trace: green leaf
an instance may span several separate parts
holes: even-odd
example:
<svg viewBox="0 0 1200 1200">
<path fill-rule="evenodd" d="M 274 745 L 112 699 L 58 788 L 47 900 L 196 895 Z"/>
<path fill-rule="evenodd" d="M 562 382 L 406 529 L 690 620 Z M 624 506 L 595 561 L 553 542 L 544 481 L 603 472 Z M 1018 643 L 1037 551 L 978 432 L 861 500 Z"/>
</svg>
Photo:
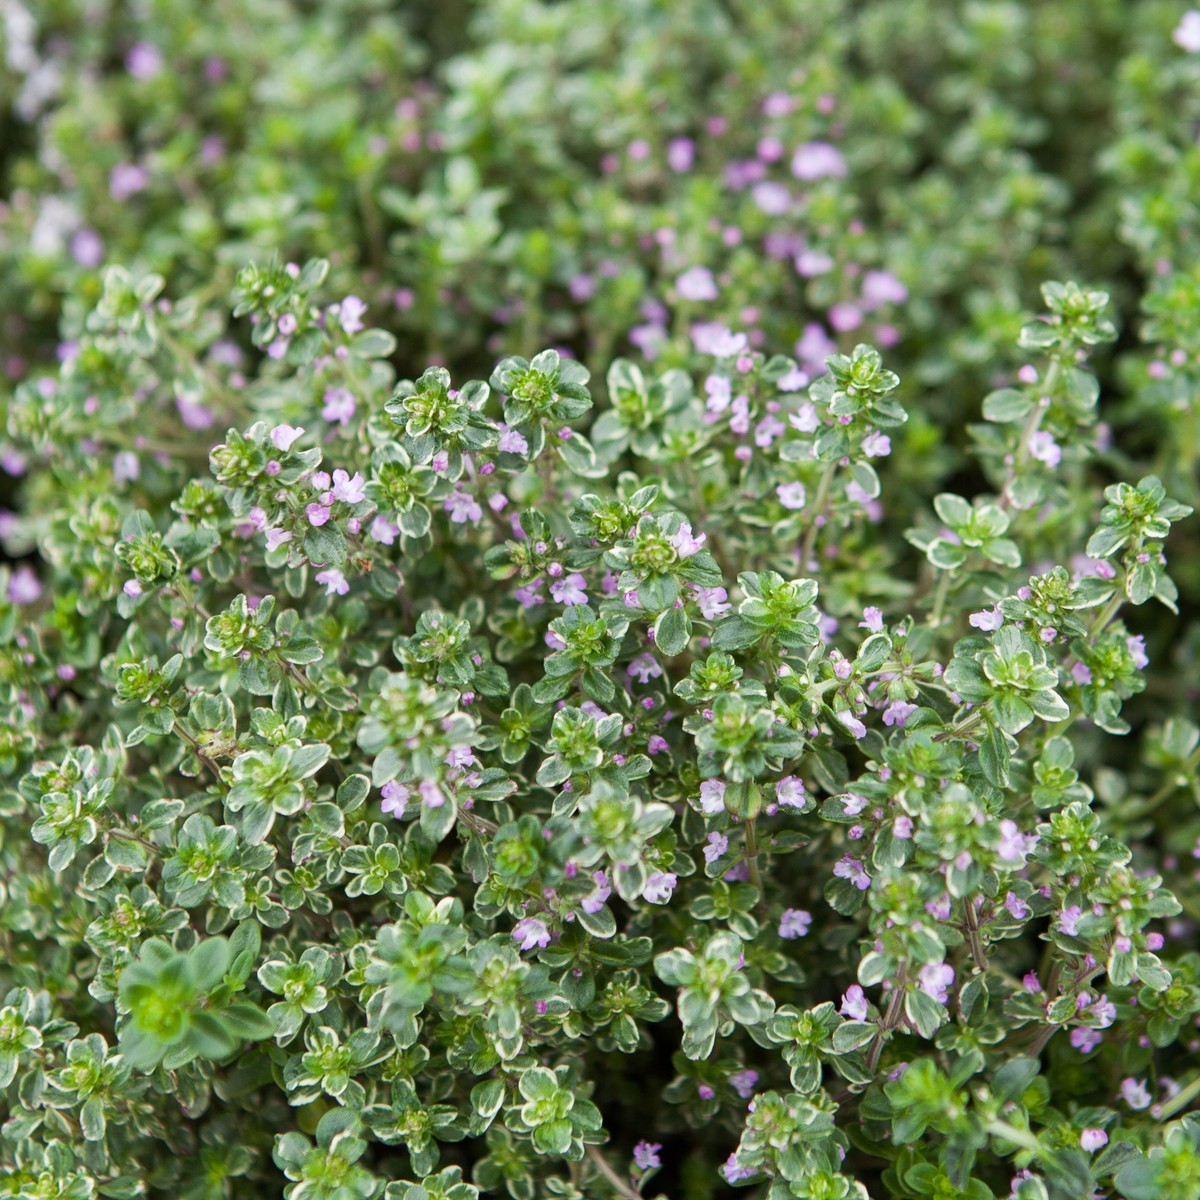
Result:
<svg viewBox="0 0 1200 1200">
<path fill-rule="evenodd" d="M 685 650 L 691 637 L 691 621 L 682 607 L 671 607 L 662 612 L 654 623 L 654 645 L 661 653 L 669 657 L 677 656 Z"/>
</svg>

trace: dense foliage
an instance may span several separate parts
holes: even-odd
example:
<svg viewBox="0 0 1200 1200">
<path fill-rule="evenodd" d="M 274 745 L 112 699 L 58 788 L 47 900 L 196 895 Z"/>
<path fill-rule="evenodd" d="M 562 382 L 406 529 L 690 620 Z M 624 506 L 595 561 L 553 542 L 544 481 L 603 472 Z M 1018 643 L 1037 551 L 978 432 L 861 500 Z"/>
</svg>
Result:
<svg viewBox="0 0 1200 1200">
<path fill-rule="evenodd" d="M 1200 1193 L 1200 725 L 1200 538 L 1191 515 L 1200 494 L 1200 14 L 1161 1 L 489 0 L 466 2 L 0 0 L 0 327 L 3 331 L 0 647 L 0 1194 L 35 1200 L 148 1197 L 433 1200 L 759 1196 L 769 1200 L 1195 1199 Z"/>
</svg>

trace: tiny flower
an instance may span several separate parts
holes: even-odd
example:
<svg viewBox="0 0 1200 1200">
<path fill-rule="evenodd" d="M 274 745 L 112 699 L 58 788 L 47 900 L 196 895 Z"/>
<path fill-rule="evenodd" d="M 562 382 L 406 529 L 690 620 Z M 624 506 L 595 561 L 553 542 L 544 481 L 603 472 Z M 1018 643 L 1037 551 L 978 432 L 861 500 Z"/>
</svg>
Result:
<svg viewBox="0 0 1200 1200">
<path fill-rule="evenodd" d="M 733 1073 L 729 1077 L 729 1083 L 742 1099 L 748 1099 L 753 1095 L 755 1086 L 759 1078 L 759 1073 L 752 1069 L 744 1069 Z"/>
<path fill-rule="evenodd" d="M 843 808 L 846 815 L 853 817 L 858 815 L 867 807 L 867 799 L 859 794 L 853 793 L 848 793 L 842 798 Z"/>
<path fill-rule="evenodd" d="M 384 813 L 399 818 L 404 814 L 408 801 L 411 796 L 411 789 L 403 783 L 393 781 L 384 784 L 381 789 L 382 800 L 381 808 Z"/>
<path fill-rule="evenodd" d="M 551 583 L 549 590 L 552 597 L 556 602 L 568 606 L 582 605 L 588 603 L 588 597 L 585 590 L 586 584 L 585 578 L 580 573 L 572 573 Z"/>
<path fill-rule="evenodd" d="M 724 801 L 726 785 L 721 779 L 709 779 L 700 784 L 700 810 L 707 815 L 715 815 L 724 811 L 725 806 Z"/>
<path fill-rule="evenodd" d="M 1014 820 L 1006 819 L 999 823 L 1000 840 L 997 849 L 997 855 L 1002 862 L 1019 866 L 1023 866 L 1027 855 L 1031 852 L 1040 839 L 1037 834 L 1023 835 Z"/>
<path fill-rule="evenodd" d="M 985 632 L 997 630 L 1003 625 L 1004 619 L 998 605 L 989 610 L 984 610 L 971 614 L 968 619 L 969 624 Z"/>
<path fill-rule="evenodd" d="M 896 726 L 903 727 L 910 716 L 917 710 L 918 704 L 898 700 L 893 702 L 884 710 L 883 719 L 884 724 L 890 727 Z"/>
<path fill-rule="evenodd" d="M 341 570 L 334 568 L 329 568 L 316 574 L 315 579 L 317 583 L 325 586 L 327 595 L 344 595 L 348 593 L 350 588 Z"/>
<path fill-rule="evenodd" d="M 1022 979 L 1022 985 L 1027 993 L 1034 994 L 1042 992 L 1042 985 L 1036 973 L 1032 972 L 1027 972 Z"/>
<path fill-rule="evenodd" d="M 782 505 L 789 510 L 799 510 L 805 506 L 807 496 L 804 484 L 798 481 L 776 486 L 776 492 Z"/>
<path fill-rule="evenodd" d="M 676 289 L 682 299 L 696 302 L 717 300 L 718 291 L 711 272 L 706 267 L 696 266 L 684 272 L 676 278 Z"/>
<path fill-rule="evenodd" d="M 1129 1076 L 1121 1082 L 1120 1089 L 1121 1097 L 1131 1109 L 1138 1110 L 1147 1108 L 1152 1100 L 1144 1080 L 1139 1080 Z"/>
<path fill-rule="evenodd" d="M 1143 635 L 1129 636 L 1126 640 L 1126 645 L 1135 665 L 1139 669 L 1143 669 L 1150 663 L 1145 651 L 1145 640 Z"/>
<path fill-rule="evenodd" d="M 704 619 L 711 621 L 731 610 L 732 605 L 727 602 L 728 596 L 726 588 L 722 587 L 695 587 L 696 600 Z"/>
<path fill-rule="evenodd" d="M 443 505 L 444 510 L 449 513 L 451 522 L 456 524 L 477 523 L 482 517 L 482 508 L 473 496 L 458 489 L 444 500 Z"/>
<path fill-rule="evenodd" d="M 1050 467 L 1055 468 L 1060 464 L 1062 456 L 1061 449 L 1049 432 L 1039 430 L 1032 435 L 1029 440 L 1029 451 L 1032 457 Z"/>
<path fill-rule="evenodd" d="M 659 871 L 655 871 L 650 876 L 643 888 L 642 897 L 649 902 L 656 904 L 667 904 L 678 882 L 676 874 Z"/>
<path fill-rule="evenodd" d="M 794 153 L 791 162 L 791 172 L 795 178 L 805 181 L 813 181 L 829 177 L 844 177 L 847 173 L 847 168 L 841 153 L 830 143 L 822 141 L 813 141 L 799 146 Z"/>
<path fill-rule="evenodd" d="M 863 738 L 866 733 L 866 727 L 864 723 L 847 711 L 835 713 L 838 720 L 851 735 L 857 739 Z"/>
<path fill-rule="evenodd" d="M 374 518 L 368 530 L 368 536 L 375 542 L 385 545 L 393 545 L 399 536 L 400 530 L 399 525 L 384 516 L 380 515 Z"/>
<path fill-rule="evenodd" d="M 1093 1029 L 1081 1026 L 1072 1029 L 1069 1038 L 1070 1044 L 1081 1053 L 1089 1053 L 1101 1044 L 1102 1038 L 1100 1034 Z"/>
<path fill-rule="evenodd" d="M 353 394 L 344 388 L 331 388 L 324 393 L 324 402 L 322 410 L 322 417 L 327 421 L 344 425 L 352 419 L 356 411 L 357 403 Z"/>
<path fill-rule="evenodd" d="M 707 535 L 702 533 L 694 538 L 690 523 L 682 522 L 677 532 L 671 537 L 670 541 L 680 558 L 688 558 L 696 554 L 701 548 L 707 539 Z"/>
<path fill-rule="evenodd" d="M 942 1004 L 946 1004 L 948 999 L 948 989 L 954 981 L 954 969 L 945 963 L 924 964 L 918 972 L 918 982 L 921 990 Z"/>
<path fill-rule="evenodd" d="M 661 1144 L 644 1141 L 640 1141 L 633 1147 L 633 1161 L 638 1170 L 643 1172 L 662 1167 L 661 1160 L 659 1154 L 662 1148 Z"/>
<path fill-rule="evenodd" d="M 319 503 L 314 502 L 306 506 L 305 512 L 310 525 L 314 527 L 319 527 L 327 523 L 331 515 L 329 507 Z"/>
<path fill-rule="evenodd" d="M 283 452 L 290 450 L 295 441 L 305 433 L 304 428 L 282 423 L 273 428 L 270 433 L 270 439 L 275 448 Z"/>
<path fill-rule="evenodd" d="M 499 438 L 497 444 L 498 450 L 504 453 L 524 454 L 528 452 L 529 446 L 526 438 L 519 432 L 510 428 L 506 425 L 501 425 Z"/>
<path fill-rule="evenodd" d="M 804 782 L 795 776 L 788 776 L 776 783 L 776 798 L 780 806 L 800 809 L 804 808 L 807 800 Z"/>
<path fill-rule="evenodd" d="M 857 984 L 851 984 L 843 996 L 839 1011 L 841 1015 L 856 1021 L 865 1021 L 868 1015 L 868 1003 L 863 988 Z"/>
<path fill-rule="evenodd" d="M 654 656 L 646 651 L 635 657 L 627 667 L 627 674 L 639 682 L 644 684 L 663 676 L 663 669 Z"/>
<path fill-rule="evenodd" d="M 1189 10 L 1184 15 L 1172 35 L 1173 41 L 1183 50 L 1190 53 L 1200 53 L 1200 11 L 1194 10 Z"/>
<path fill-rule="evenodd" d="M 837 877 L 846 879 L 850 882 L 859 890 L 867 890 L 870 886 L 871 880 L 861 861 L 850 856 L 845 856 L 833 866 L 833 874 Z"/>
<path fill-rule="evenodd" d="M 593 914 L 599 911 L 610 896 L 612 891 L 610 879 L 605 871 L 601 870 L 592 873 L 592 879 L 595 886 L 594 890 L 591 894 L 580 901 L 580 906 L 585 913 Z"/>
<path fill-rule="evenodd" d="M 31 604 L 37 601 L 42 594 L 43 588 L 37 576 L 29 566 L 23 564 L 15 570 L 10 578 L 8 586 L 8 599 L 15 604 Z"/>
<path fill-rule="evenodd" d="M 652 756 L 669 751 L 669 743 L 660 735 L 655 734 L 650 737 L 648 741 L 647 748 L 648 753 Z"/>
<path fill-rule="evenodd" d="M 707 844 L 702 852 L 706 862 L 710 864 L 715 863 L 728 849 L 728 838 L 722 833 L 715 831 L 707 835 Z"/>
<path fill-rule="evenodd" d="M 808 911 L 789 908 L 783 911 L 778 928 L 779 936 L 784 939 L 791 939 L 806 936 L 812 923 L 812 916 Z"/>
<path fill-rule="evenodd" d="M 739 1165 L 736 1159 L 736 1152 L 733 1152 L 719 1170 L 729 1184 L 735 1184 L 754 1177 L 757 1172 L 754 1168 L 747 1168 Z"/>
<path fill-rule="evenodd" d="M 863 438 L 861 445 L 862 452 L 868 457 L 872 458 L 887 457 L 891 451 L 891 442 L 889 437 L 878 431 L 873 431 Z"/>
<path fill-rule="evenodd" d="M 707 1084 L 700 1084 L 697 1088 L 697 1093 L 702 1100 L 712 1100 L 715 1096 L 715 1089 Z"/>
<path fill-rule="evenodd" d="M 893 836 L 899 840 L 907 840 L 911 839 L 913 833 L 914 827 L 912 819 L 905 815 L 898 816 L 893 825 Z"/>
<path fill-rule="evenodd" d="M 1004 906 L 1006 910 L 1014 920 L 1023 920 L 1028 917 L 1030 910 L 1028 905 L 1014 892 L 1010 892 L 1005 897 Z"/>
<path fill-rule="evenodd" d="M 540 919 L 526 917 L 517 923 L 512 932 L 513 939 L 518 942 L 520 949 L 525 950 L 536 948 L 543 948 L 548 945 L 551 939 L 549 930 L 544 922 Z"/>
<path fill-rule="evenodd" d="M 1109 1141 L 1108 1135 L 1104 1130 L 1097 1128 L 1085 1128 L 1080 1135 L 1080 1145 L 1083 1150 L 1090 1153 L 1103 1148 Z"/>
<path fill-rule="evenodd" d="M 1058 919 L 1058 929 L 1069 936 L 1076 936 L 1078 932 L 1078 923 L 1083 914 L 1080 905 L 1071 905 L 1062 911 Z"/>
<path fill-rule="evenodd" d="M 883 631 L 883 616 L 880 608 L 869 606 L 863 610 L 863 620 L 858 623 L 858 627 L 867 629 L 871 633 L 877 633 Z"/>
<path fill-rule="evenodd" d="M 446 798 L 436 780 L 426 778 L 418 786 L 418 790 L 421 796 L 424 807 L 431 809 L 441 808 L 445 803 Z"/>
<path fill-rule="evenodd" d="M 333 471 L 332 490 L 333 500 L 351 504 L 361 503 L 365 498 L 364 486 L 365 482 L 361 473 L 357 472 L 351 477 L 345 470 L 337 469 Z"/>
<path fill-rule="evenodd" d="M 355 295 L 349 295 L 341 302 L 339 314 L 339 322 L 343 330 L 349 334 L 357 333 L 364 328 L 362 317 L 367 310 L 367 305 Z"/>
</svg>

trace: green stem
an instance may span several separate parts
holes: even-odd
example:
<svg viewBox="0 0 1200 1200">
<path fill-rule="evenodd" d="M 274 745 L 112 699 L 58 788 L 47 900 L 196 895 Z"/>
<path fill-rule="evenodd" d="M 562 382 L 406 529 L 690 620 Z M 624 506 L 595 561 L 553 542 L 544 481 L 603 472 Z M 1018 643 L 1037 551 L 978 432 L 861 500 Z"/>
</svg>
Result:
<svg viewBox="0 0 1200 1200">
<path fill-rule="evenodd" d="M 597 1147 L 589 1145 L 586 1149 L 587 1156 L 606 1180 L 624 1200 L 642 1200 L 640 1194 L 633 1188 L 631 1184 L 621 1178 Z"/>
<path fill-rule="evenodd" d="M 1200 1077 L 1199 1075 L 1173 1097 L 1159 1106 L 1159 1119 L 1164 1121 L 1169 1119 L 1188 1105 L 1200 1094 Z"/>
<path fill-rule="evenodd" d="M 746 859 L 749 873 L 750 881 L 755 888 L 760 902 L 763 898 L 764 892 L 759 865 L 758 852 L 758 845 L 755 819 L 751 818 L 745 824 Z"/>
<path fill-rule="evenodd" d="M 888 1005 L 870 1049 L 868 1057 L 868 1070 L 873 1073 L 877 1067 L 887 1035 L 898 1025 L 902 1011 L 906 984 L 906 966 L 902 966 L 895 981 L 895 986 L 889 998 Z"/>
<path fill-rule="evenodd" d="M 930 623 L 935 627 L 939 626 L 942 622 L 945 604 L 948 596 L 951 579 L 953 572 L 947 570 L 940 573 L 934 596 L 934 600 L 930 616 Z"/>
<path fill-rule="evenodd" d="M 811 569 L 809 565 L 812 560 L 820 527 L 819 519 L 824 517 L 829 495 L 836 469 L 835 465 L 831 464 L 826 466 L 818 484 L 818 488 L 813 504 L 813 517 L 806 533 L 802 551 L 801 570 L 807 572 Z"/>
</svg>

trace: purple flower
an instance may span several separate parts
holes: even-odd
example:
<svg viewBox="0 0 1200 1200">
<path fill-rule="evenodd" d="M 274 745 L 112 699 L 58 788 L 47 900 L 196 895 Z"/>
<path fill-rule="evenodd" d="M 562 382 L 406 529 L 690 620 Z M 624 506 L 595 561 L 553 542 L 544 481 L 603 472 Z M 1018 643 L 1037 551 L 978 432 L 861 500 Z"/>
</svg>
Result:
<svg viewBox="0 0 1200 1200">
<path fill-rule="evenodd" d="M 759 1079 L 759 1072 L 747 1068 L 735 1072 L 729 1076 L 729 1082 L 741 1099 L 748 1099 L 753 1095 L 755 1086 Z"/>
<path fill-rule="evenodd" d="M 1080 1146 L 1085 1151 L 1091 1153 L 1103 1148 L 1109 1141 L 1108 1135 L 1104 1130 L 1097 1128 L 1085 1128 L 1080 1135 Z"/>
<path fill-rule="evenodd" d="M 326 420 L 344 425 L 352 419 L 356 411 L 356 400 L 353 394 L 345 388 L 330 388 L 324 394 L 324 404 L 322 410 L 322 417 Z"/>
<path fill-rule="evenodd" d="M 671 170 L 677 173 L 687 172 L 693 165 L 695 153 L 695 144 L 692 139 L 683 137 L 673 139 L 668 143 L 666 157 Z"/>
<path fill-rule="evenodd" d="M 863 438 L 861 445 L 862 452 L 868 457 L 875 458 L 888 456 L 891 451 L 891 442 L 888 436 L 878 431 L 873 431 Z"/>
<path fill-rule="evenodd" d="M 804 181 L 813 181 L 829 177 L 844 177 L 847 173 L 847 168 L 841 153 L 830 143 L 822 141 L 813 141 L 799 146 L 794 153 L 791 162 L 791 170 L 794 177 Z"/>
<path fill-rule="evenodd" d="M 526 454 L 529 448 L 527 440 L 521 433 L 503 424 L 500 427 L 500 433 L 497 445 L 498 450 L 505 453 Z"/>
<path fill-rule="evenodd" d="M 1183 50 L 1190 53 L 1200 53 L 1200 11 L 1194 10 L 1189 10 L 1184 15 L 1172 35 L 1173 42 Z"/>
<path fill-rule="evenodd" d="M 371 539 L 380 544 L 393 545 L 400 533 L 399 525 L 384 516 L 380 515 L 375 517 L 369 528 L 369 535 Z"/>
<path fill-rule="evenodd" d="M 807 799 L 804 782 L 796 776 L 788 776 L 776 783 L 776 798 L 780 806 L 801 809 L 805 806 Z"/>
<path fill-rule="evenodd" d="M 316 574 L 315 579 L 317 583 L 325 586 L 327 595 L 337 594 L 344 595 L 348 593 L 350 588 L 341 570 L 331 567 Z"/>
<path fill-rule="evenodd" d="M 265 531 L 266 537 L 267 551 L 272 552 L 292 540 L 292 533 L 281 527 L 269 528 Z"/>
<path fill-rule="evenodd" d="M 757 1173 L 756 1169 L 743 1167 L 737 1163 L 736 1152 L 733 1152 L 719 1170 L 729 1184 L 735 1184 L 753 1178 Z"/>
<path fill-rule="evenodd" d="M 707 844 L 703 850 L 703 855 L 707 863 L 714 864 L 728 849 L 728 837 L 717 831 L 707 834 Z"/>
<path fill-rule="evenodd" d="M 1058 923 L 1059 930 L 1069 936 L 1076 936 L 1078 932 L 1078 923 L 1083 914 L 1080 906 L 1072 905 L 1065 908 L 1059 916 Z"/>
<path fill-rule="evenodd" d="M 647 750 L 651 757 L 669 750 L 669 743 L 661 735 L 655 734 L 648 739 Z"/>
<path fill-rule="evenodd" d="M 867 890 L 870 886 L 871 880 L 864 868 L 863 862 L 848 855 L 838 861 L 833 868 L 834 876 L 848 880 L 859 890 Z"/>
<path fill-rule="evenodd" d="M 1004 618 L 997 605 L 989 610 L 984 610 L 971 614 L 968 619 L 969 624 L 985 632 L 998 630 L 1003 624 Z"/>
<path fill-rule="evenodd" d="M 884 626 L 882 611 L 878 608 L 871 605 L 863 609 L 863 620 L 858 623 L 858 627 L 867 629 L 871 633 L 877 633 L 882 631 Z"/>
<path fill-rule="evenodd" d="M 411 789 L 403 783 L 393 781 L 384 784 L 381 789 L 382 800 L 381 808 L 384 813 L 399 818 L 404 814 L 408 801 L 411 796 Z"/>
<path fill-rule="evenodd" d="M 311 526 L 316 527 L 323 526 L 330 518 L 330 509 L 325 505 L 315 502 L 308 505 L 305 510 L 307 518 Z"/>
<path fill-rule="evenodd" d="M 663 676 L 663 669 L 654 656 L 646 651 L 637 655 L 630 663 L 627 668 L 627 674 L 639 682 L 644 684 Z"/>
<path fill-rule="evenodd" d="M 682 299 L 696 302 L 717 300 L 718 291 L 711 272 L 703 266 L 694 266 L 678 276 L 676 280 L 676 289 Z"/>
<path fill-rule="evenodd" d="M 640 1141 L 633 1147 L 633 1161 L 638 1170 L 643 1172 L 661 1167 L 659 1152 L 662 1148 L 661 1144 L 644 1141 Z"/>
<path fill-rule="evenodd" d="M 1027 855 L 1032 851 L 1040 839 L 1037 834 L 1023 835 L 1014 820 L 1006 819 L 999 823 L 1000 840 L 997 849 L 997 855 L 1002 862 L 1023 867 Z"/>
<path fill-rule="evenodd" d="M 806 936 L 812 923 L 812 914 L 805 910 L 788 908 L 783 911 L 778 928 L 779 936 L 786 940 Z"/>
<path fill-rule="evenodd" d="M 882 719 L 885 725 L 890 727 L 895 726 L 903 727 L 910 716 L 917 710 L 918 706 L 914 703 L 897 700 L 892 702 L 884 711 Z"/>
<path fill-rule="evenodd" d="M 341 303 L 339 313 L 339 322 L 343 330 L 348 334 L 355 334 L 364 328 L 362 317 L 367 310 L 367 305 L 355 295 L 349 295 Z"/>
<path fill-rule="evenodd" d="M 728 594 L 725 587 L 697 587 L 693 585 L 696 595 L 696 601 L 705 620 L 714 620 L 729 611 L 733 606 L 727 602 Z"/>
<path fill-rule="evenodd" d="M 748 343 L 745 335 L 732 333 L 727 327 L 718 323 L 694 325 L 691 330 L 693 343 L 697 352 L 720 358 L 734 357 L 743 351 Z"/>
<path fill-rule="evenodd" d="M 1120 1093 L 1125 1102 L 1131 1109 L 1139 1110 L 1147 1108 L 1152 1100 L 1144 1080 L 1139 1080 L 1132 1077 L 1126 1077 L 1120 1085 Z"/>
<path fill-rule="evenodd" d="M 1082 1053 L 1086 1054 L 1095 1049 L 1102 1041 L 1101 1035 L 1093 1029 L 1085 1027 L 1077 1027 L 1072 1030 L 1069 1037 L 1070 1044 Z"/>
<path fill-rule="evenodd" d="M 449 513 L 452 523 L 463 524 L 468 522 L 477 523 L 482 517 L 482 509 L 475 497 L 458 489 L 443 501 L 444 510 Z"/>
<path fill-rule="evenodd" d="M 1145 640 L 1143 635 L 1129 636 L 1126 640 L 1127 649 L 1133 659 L 1135 667 L 1142 670 L 1150 663 L 1145 651 Z"/>
<path fill-rule="evenodd" d="M 593 873 L 592 878 L 596 888 L 591 894 L 580 901 L 580 907 L 585 913 L 594 914 L 601 909 L 611 894 L 611 885 L 607 872 L 600 870 Z"/>
<path fill-rule="evenodd" d="M 707 815 L 715 815 L 724 811 L 724 800 L 726 785 L 721 779 L 709 779 L 700 784 L 700 810 Z"/>
<path fill-rule="evenodd" d="M 887 304 L 903 303 L 908 297 L 907 288 L 890 272 L 883 270 L 872 270 L 866 272 L 863 277 L 861 292 L 863 308 L 872 311 Z"/>
<path fill-rule="evenodd" d="M 141 41 L 134 44 L 126 54 L 125 65 L 128 72 L 135 79 L 144 81 L 154 78 L 163 68 L 163 58 L 160 50 L 152 43 Z"/>
<path fill-rule="evenodd" d="M 551 939 L 549 930 L 544 922 L 540 919 L 527 917 L 517 923 L 512 932 L 513 939 L 517 941 L 522 950 L 527 950 L 535 948 L 543 948 L 548 945 Z"/>
<path fill-rule="evenodd" d="M 669 901 L 678 881 L 676 874 L 659 871 L 655 871 L 650 876 L 643 888 L 642 897 L 649 902 L 656 904 L 665 904 Z"/>
<path fill-rule="evenodd" d="M 859 815 L 866 807 L 867 803 L 867 799 L 859 794 L 853 793 L 847 793 L 842 800 L 843 810 L 846 815 L 851 817 Z"/>
<path fill-rule="evenodd" d="M 270 432 L 270 439 L 275 448 L 283 452 L 290 450 L 295 441 L 304 434 L 305 428 L 282 423 L 273 428 Z"/>
<path fill-rule="evenodd" d="M 29 566 L 23 564 L 15 570 L 10 578 L 8 586 L 8 599 L 15 604 L 32 604 L 40 598 L 43 588 L 37 576 Z"/>
<path fill-rule="evenodd" d="M 805 506 L 807 497 L 804 484 L 798 481 L 776 486 L 776 492 L 782 505 L 789 510 L 799 510 Z"/>
<path fill-rule="evenodd" d="M 866 733 L 866 728 L 865 724 L 851 713 L 847 711 L 835 713 L 838 720 L 844 727 L 854 738 L 859 739 L 863 738 Z"/>
<path fill-rule="evenodd" d="M 1014 920 L 1023 920 L 1028 917 L 1030 910 L 1028 905 L 1014 892 L 1010 892 L 1005 897 L 1004 906 L 1006 910 Z"/>
<path fill-rule="evenodd" d="M 1032 457 L 1050 467 L 1055 468 L 1060 464 L 1062 456 L 1061 449 L 1049 432 L 1039 430 L 1032 435 L 1029 440 L 1029 451 Z"/>
<path fill-rule="evenodd" d="M 696 554 L 701 548 L 707 539 L 707 535 L 702 533 L 693 537 L 691 524 L 683 521 L 676 533 L 671 536 L 670 541 L 680 558 L 686 559 Z"/>
<path fill-rule="evenodd" d="M 553 581 L 550 585 L 549 591 L 555 602 L 570 606 L 582 605 L 588 603 L 588 597 L 585 590 L 586 584 L 585 578 L 580 573 L 572 573 L 562 578 Z"/>
<path fill-rule="evenodd" d="M 921 990 L 942 1004 L 946 1004 L 948 997 L 948 988 L 952 985 L 955 975 L 953 968 L 946 963 L 924 964 L 918 972 L 918 981 Z"/>
<path fill-rule="evenodd" d="M 345 470 L 337 469 L 333 471 L 332 493 L 333 499 L 350 504 L 357 504 L 365 499 L 364 482 L 362 474 L 357 472 L 351 477 Z"/>
<path fill-rule="evenodd" d="M 109 182 L 110 194 L 114 200 L 120 202 L 146 189 L 149 182 L 149 175 L 145 167 L 138 164 L 119 163 L 110 171 Z"/>
<path fill-rule="evenodd" d="M 851 984 L 843 996 L 839 1011 L 841 1015 L 853 1020 L 860 1021 L 866 1020 L 868 1015 L 868 1003 L 863 988 L 857 984 Z"/>
</svg>

